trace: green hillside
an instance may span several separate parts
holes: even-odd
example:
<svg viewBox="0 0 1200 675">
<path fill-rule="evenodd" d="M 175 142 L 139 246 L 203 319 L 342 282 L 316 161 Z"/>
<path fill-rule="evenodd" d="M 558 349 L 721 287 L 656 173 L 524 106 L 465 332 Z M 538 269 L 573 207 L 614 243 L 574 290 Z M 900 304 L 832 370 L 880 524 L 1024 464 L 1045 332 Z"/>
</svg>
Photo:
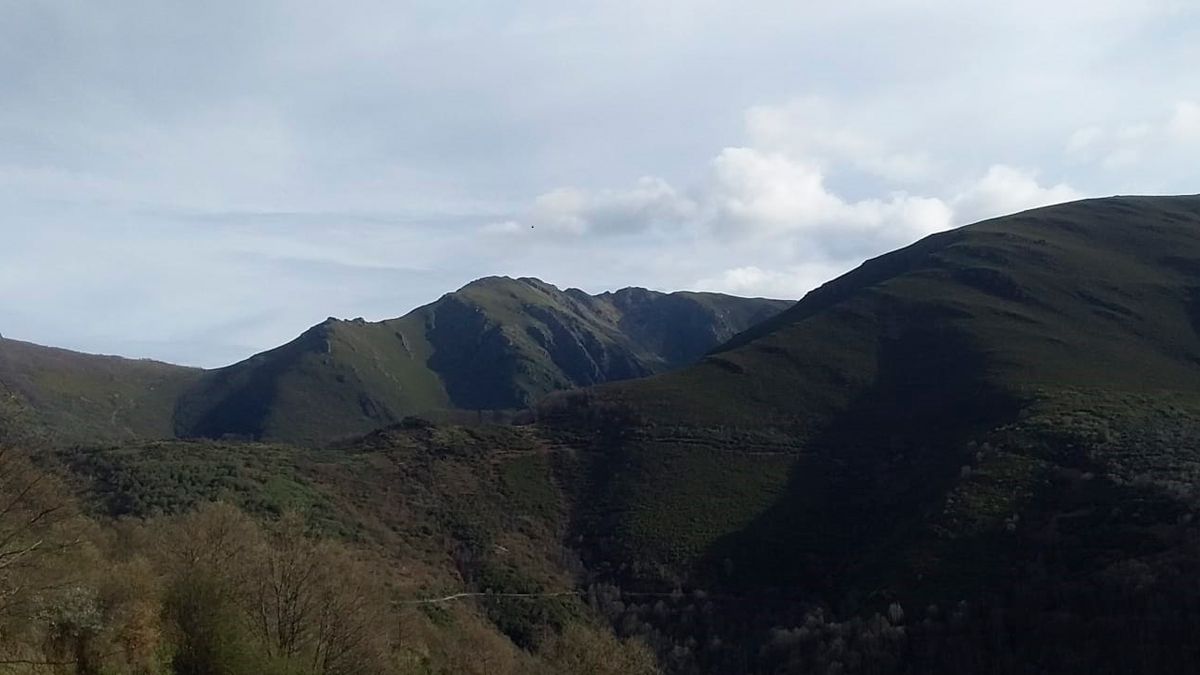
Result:
<svg viewBox="0 0 1200 675">
<path fill-rule="evenodd" d="M 224 369 L 208 372 L 180 399 L 175 424 L 179 436 L 232 437 L 318 443 L 363 433 L 417 413 L 444 418 L 452 410 L 485 411 L 520 409 L 552 391 L 657 373 L 695 361 L 724 340 L 789 306 L 789 302 L 693 293 L 664 294 L 634 288 L 592 297 L 578 290 L 563 291 L 535 279 L 486 278 L 473 283 L 399 319 L 377 322 L 327 320 L 288 344 Z"/>
<path fill-rule="evenodd" d="M 85 443 L 171 436 L 173 432 L 172 418 L 176 398 L 201 375 L 201 371 L 152 361 L 89 355 L 0 338 L 0 395 L 5 399 L 0 411 L 0 423 L 11 433 L 31 434 L 66 443 Z"/>
</svg>

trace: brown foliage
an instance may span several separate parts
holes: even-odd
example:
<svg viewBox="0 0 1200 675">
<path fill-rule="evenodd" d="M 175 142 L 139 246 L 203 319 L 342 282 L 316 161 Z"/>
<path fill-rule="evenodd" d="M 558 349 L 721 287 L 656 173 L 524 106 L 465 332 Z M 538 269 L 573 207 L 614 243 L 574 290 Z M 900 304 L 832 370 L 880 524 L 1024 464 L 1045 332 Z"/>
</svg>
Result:
<svg viewBox="0 0 1200 675">
<path fill-rule="evenodd" d="M 546 660 L 554 672 L 581 675 L 653 675 L 659 672 L 653 653 L 646 645 L 634 639 L 620 640 L 609 631 L 574 623 L 565 627 L 562 633 L 551 638 L 543 649 Z"/>
</svg>

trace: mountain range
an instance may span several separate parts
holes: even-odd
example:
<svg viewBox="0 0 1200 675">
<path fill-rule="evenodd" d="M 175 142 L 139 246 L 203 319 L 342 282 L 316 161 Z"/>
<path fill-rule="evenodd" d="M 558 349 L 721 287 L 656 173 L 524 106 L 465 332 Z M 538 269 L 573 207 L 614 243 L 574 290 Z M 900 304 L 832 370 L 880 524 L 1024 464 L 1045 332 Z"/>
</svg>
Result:
<svg viewBox="0 0 1200 675">
<path fill-rule="evenodd" d="M 178 437 L 238 438 L 314 444 L 364 433 L 416 414 L 444 416 L 455 411 L 497 411 L 524 408 L 552 391 L 659 373 L 691 363 L 732 336 L 788 307 L 789 301 L 741 298 L 713 293 L 662 293 L 634 287 L 592 296 L 576 289 L 562 290 L 534 278 L 486 277 L 398 318 L 379 322 L 328 319 L 287 344 L 225 368 L 207 371 L 152 362 L 85 355 L 0 339 L 0 386 L 7 387 L 14 404 L 24 402 L 41 427 L 67 438 L 85 440 Z"/>
</svg>

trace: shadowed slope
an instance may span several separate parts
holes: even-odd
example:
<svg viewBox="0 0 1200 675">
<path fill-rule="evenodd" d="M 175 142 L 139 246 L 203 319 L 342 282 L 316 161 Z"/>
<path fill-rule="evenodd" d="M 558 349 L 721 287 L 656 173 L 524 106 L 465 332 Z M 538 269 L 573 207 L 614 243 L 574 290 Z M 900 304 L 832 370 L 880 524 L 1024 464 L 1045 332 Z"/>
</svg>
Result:
<svg viewBox="0 0 1200 675">
<path fill-rule="evenodd" d="M 1100 400 L 1139 398 L 1147 411 L 1167 398 L 1200 399 L 1200 347 L 1196 319 L 1196 289 L 1200 282 L 1200 197 L 1134 198 L 1092 200 L 1021 213 L 934 236 L 873 261 L 809 294 L 792 308 L 736 338 L 695 366 L 661 376 L 555 396 L 541 410 L 545 423 L 565 429 L 601 428 L 578 527 L 594 538 L 595 556 L 671 576 L 699 573 L 739 585 L 794 584 L 845 590 L 851 577 L 863 581 L 880 563 L 925 536 L 948 495 L 962 488 L 964 467 L 977 462 L 968 444 L 1048 411 L 1078 405 L 1081 390 Z M 1034 481 L 1045 467 L 1029 460 L 1019 481 Z"/>
</svg>

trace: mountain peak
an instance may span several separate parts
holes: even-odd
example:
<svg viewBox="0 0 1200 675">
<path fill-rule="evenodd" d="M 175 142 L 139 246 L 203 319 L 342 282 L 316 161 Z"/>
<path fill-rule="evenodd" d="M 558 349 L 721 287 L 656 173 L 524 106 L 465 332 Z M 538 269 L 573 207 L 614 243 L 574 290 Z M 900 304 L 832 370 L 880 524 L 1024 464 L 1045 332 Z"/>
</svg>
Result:
<svg viewBox="0 0 1200 675">
<path fill-rule="evenodd" d="M 457 292 L 481 288 L 485 289 L 504 288 L 522 285 L 559 290 L 554 286 L 534 277 L 512 277 L 504 275 L 492 275 L 475 279 L 460 287 Z"/>
<path fill-rule="evenodd" d="M 321 442 L 374 429 L 413 414 L 435 414 L 449 410 L 492 410 L 522 408 L 553 391 L 658 373 L 693 362 L 721 342 L 786 308 L 792 303 L 716 295 L 697 299 L 630 288 L 593 297 L 576 289 L 565 291 L 534 277 L 487 276 L 401 317 L 376 323 L 328 318 L 289 344 L 208 374 L 181 399 L 177 423 L 180 435 L 219 436 L 230 435 L 303 442 Z"/>
</svg>

